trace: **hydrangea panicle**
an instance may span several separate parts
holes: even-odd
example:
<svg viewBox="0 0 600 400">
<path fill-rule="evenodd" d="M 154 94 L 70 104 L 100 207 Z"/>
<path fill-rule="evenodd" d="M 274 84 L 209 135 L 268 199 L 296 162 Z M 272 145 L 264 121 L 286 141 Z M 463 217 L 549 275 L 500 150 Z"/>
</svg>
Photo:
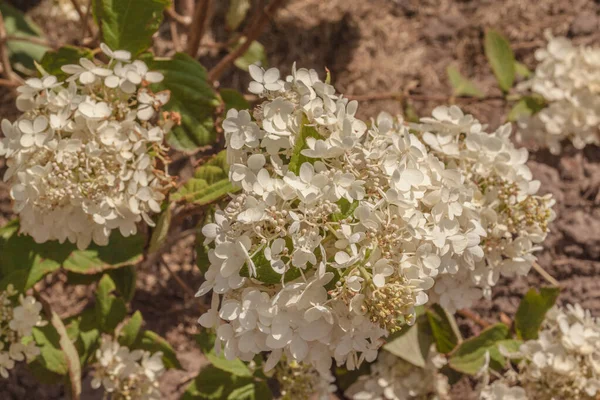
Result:
<svg viewBox="0 0 600 400">
<path fill-rule="evenodd" d="M 18 90 L 17 107 L 24 113 L 13 123 L 3 119 L 2 128 L 5 137 L 0 144 L 0 154 L 7 158 L 7 170 L 3 179 L 11 184 L 10 196 L 14 201 L 14 211 L 19 214 L 21 231 L 32 236 L 37 243 L 53 240 L 74 242 L 82 250 L 92 242 L 106 246 L 111 230 L 118 229 L 124 237 L 137 233 L 136 224 L 141 221 L 154 225 L 149 215 L 160 211 L 160 205 L 173 180 L 166 172 L 166 149 L 163 144 L 164 137 L 174 123 L 169 114 L 161 115 L 161 108 L 169 99 L 169 92 L 152 93 L 147 85 L 163 80 L 161 73 L 150 71 L 141 60 L 130 61 L 131 53 L 124 51 L 114 51 L 102 44 L 101 49 L 110 60 L 108 64 L 82 58 L 79 65 L 63 65 L 62 70 L 71 76 L 64 82 L 59 82 L 55 76 L 28 79 Z"/>
</svg>

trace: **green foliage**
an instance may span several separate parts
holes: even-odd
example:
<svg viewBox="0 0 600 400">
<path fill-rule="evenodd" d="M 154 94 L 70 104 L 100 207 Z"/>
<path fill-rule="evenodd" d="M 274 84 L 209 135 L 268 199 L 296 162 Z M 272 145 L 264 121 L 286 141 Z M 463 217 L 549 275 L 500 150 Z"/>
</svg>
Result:
<svg viewBox="0 0 600 400">
<path fill-rule="evenodd" d="M 151 253 L 156 252 L 163 244 L 167 237 L 169 230 L 171 222 L 171 209 L 168 205 L 163 212 L 159 215 L 158 220 L 152 234 L 148 251 Z"/>
<path fill-rule="evenodd" d="M 164 75 L 164 80 L 160 83 L 151 85 L 152 90 L 156 91 L 167 90 L 171 92 L 170 101 L 165 105 L 164 110 L 181 113 L 181 125 L 175 127 L 168 136 L 168 143 L 177 150 L 192 151 L 199 147 L 211 144 L 215 141 L 216 135 L 213 117 L 215 110 L 220 104 L 216 94 L 211 85 L 207 80 L 207 73 L 205 68 L 193 58 L 183 53 L 177 53 L 172 59 L 154 58 L 148 54 L 143 55 L 142 60 L 147 63 L 148 67 L 152 70 L 160 72 Z"/>
<path fill-rule="evenodd" d="M 420 316 L 415 324 L 407 329 L 403 330 L 401 335 L 388 342 L 383 348 L 398 357 L 418 367 L 425 367 L 430 348 L 433 341 L 433 337 L 426 316 Z"/>
<path fill-rule="evenodd" d="M 67 330 L 70 338 L 73 342 L 76 348 L 80 358 L 80 364 L 83 366 L 87 364 L 99 346 L 100 332 L 97 325 L 95 308 L 87 308 L 79 315 L 72 318 L 65 322 L 67 326 Z"/>
<path fill-rule="evenodd" d="M 139 336 L 141 325 L 142 327 L 143 319 L 142 314 L 138 311 L 136 311 L 126 324 L 122 328 L 119 335 L 118 340 L 119 344 L 129 347 L 133 346 L 136 342 Z"/>
<path fill-rule="evenodd" d="M 101 29 L 103 41 L 114 50 L 126 50 L 131 52 L 134 57 L 152 46 L 152 37 L 162 22 L 164 10 L 171 4 L 170 0 L 93 0 L 93 10 L 94 16 Z"/>
<path fill-rule="evenodd" d="M 143 236 L 137 235 L 123 238 L 117 230 L 111 235 L 110 242 L 119 244 L 112 246 L 100 246 L 93 244 L 85 250 L 77 250 L 76 246 L 68 242 L 61 244 L 55 241 L 38 244 L 29 236 L 18 234 L 18 221 L 13 221 L 3 229 L 0 238 L 0 288 L 4 287 L 11 282 L 17 290 L 22 291 L 29 289 L 47 274 L 62 268 L 80 274 L 93 274 L 135 263 L 141 259 L 144 242 Z"/>
<path fill-rule="evenodd" d="M 60 80 L 66 79 L 69 75 L 61 71 L 61 67 L 70 64 L 79 64 L 79 60 L 82 58 L 93 59 L 93 54 L 91 50 L 84 48 L 67 45 L 62 47 L 57 50 L 51 50 L 46 52 L 43 56 L 40 62 L 41 67 L 49 74 L 56 76 Z"/>
<path fill-rule="evenodd" d="M 75 346 L 69 337 L 66 328 L 58 314 L 48 308 L 48 310 L 51 314 L 50 319 L 51 324 L 55 329 L 59 336 L 59 344 L 67 363 L 71 398 L 75 400 L 80 398 L 81 390 L 81 367 L 79 355 Z"/>
<path fill-rule="evenodd" d="M 331 216 L 331 220 L 337 222 L 347 218 L 352 215 L 360 203 L 356 200 L 351 203 L 347 200 L 345 198 L 341 198 L 337 203 L 340 209 L 340 212 L 335 213 Z"/>
<path fill-rule="evenodd" d="M 516 314 L 514 323 L 517 337 L 524 340 L 537 339 L 538 333 L 546 315 L 547 311 L 553 307 L 560 292 L 560 288 L 550 287 L 545 288 L 541 288 L 539 292 L 533 288 L 529 290 L 522 300 Z"/>
<path fill-rule="evenodd" d="M 532 73 L 524 64 L 517 61 L 515 61 L 515 72 L 518 77 L 523 78 L 528 78 L 530 77 Z"/>
<path fill-rule="evenodd" d="M 253 41 L 250 45 L 247 51 L 243 55 L 239 57 L 234 61 L 234 65 L 244 71 L 248 71 L 250 65 L 257 64 L 264 68 L 267 68 L 268 62 L 265 50 L 263 45 L 257 41 Z M 242 38 L 238 44 L 231 49 L 233 50 L 240 46 L 245 42 L 246 38 Z"/>
<path fill-rule="evenodd" d="M 272 267 L 270 261 L 266 259 L 264 252 L 261 251 L 252 257 L 252 259 L 256 272 L 256 276 L 252 277 L 263 283 L 268 284 L 282 283 L 282 275 L 275 271 Z M 289 282 L 299 277 L 301 273 L 299 268 L 291 267 L 283 276 L 283 282 Z M 240 271 L 240 276 L 249 277 L 249 270 L 247 264 L 242 267 Z M 286 247 L 290 250 L 288 254 L 292 254 L 293 246 L 291 239 L 287 238 L 286 243 Z"/>
<path fill-rule="evenodd" d="M 6 1 L 0 1 L 0 11 L 3 17 L 7 35 L 19 37 L 39 38 L 43 35 L 42 31 L 30 18 L 26 16 L 20 11 L 12 6 Z M 49 47 L 25 41 L 15 40 L 7 40 L 6 47 L 12 64 L 19 63 L 30 69 L 34 69 L 34 60 L 39 61 Z"/>
<path fill-rule="evenodd" d="M 435 304 L 431 309 L 426 312 L 429 323 L 436 347 L 439 353 L 446 354 L 451 352 L 462 340 L 456 321 L 453 315 L 449 313 L 439 305 Z"/>
<path fill-rule="evenodd" d="M 175 351 L 167 341 L 159 335 L 154 332 L 146 329 L 138 338 L 138 341 L 134 344 L 133 348 L 145 350 L 149 351 L 153 353 L 160 351 L 164 355 L 162 357 L 165 368 L 169 369 L 173 368 L 180 369 L 182 368 Z"/>
<path fill-rule="evenodd" d="M 484 97 L 483 91 L 476 86 L 472 81 L 462 75 L 456 66 L 452 65 L 447 67 L 447 72 L 448 78 L 453 88 L 453 92 L 454 96 L 465 96 L 480 97 Z"/>
<path fill-rule="evenodd" d="M 294 174 L 299 175 L 300 168 L 304 162 L 309 162 L 313 164 L 314 160 L 301 154 L 302 150 L 306 149 L 306 143 L 308 136 L 317 139 L 322 139 L 321 135 L 318 132 L 314 127 L 308 125 L 308 121 L 306 117 L 304 117 L 300 131 L 295 143 L 292 155 L 288 166 L 288 170 Z"/>
<path fill-rule="evenodd" d="M 200 205 L 206 205 L 217 201 L 226 196 L 227 194 L 236 192 L 240 188 L 235 188 L 230 182 L 228 178 L 228 172 L 229 168 L 226 162 L 226 152 L 222 151 L 214 158 L 196 169 L 194 176 L 181 186 L 178 191 L 171 195 L 171 200 L 176 201 L 183 201 Z"/>
<path fill-rule="evenodd" d="M 123 299 L 117 297 L 112 293 L 116 290 L 116 286 L 111 277 L 107 273 L 101 277 L 96 293 L 96 315 L 98 326 L 103 332 L 112 334 L 117 326 L 125 317 L 127 313 L 126 305 Z"/>
<path fill-rule="evenodd" d="M 545 107 L 546 103 L 544 98 L 539 95 L 523 96 L 513 107 L 509 113 L 507 120 L 513 122 L 517 121 L 521 118 L 531 116 L 537 113 Z"/>
<path fill-rule="evenodd" d="M 243 94 L 234 89 L 226 88 L 222 88 L 219 92 L 225 106 L 225 113 L 231 109 L 242 110 L 250 108 L 250 103 L 244 98 Z"/>
<path fill-rule="evenodd" d="M 214 351 L 214 336 L 204 331 L 196 337 L 201 350 L 213 364 L 202 369 L 198 375 L 187 388 L 181 399 L 186 400 L 219 400 L 223 399 L 232 400 L 272 400 L 272 394 L 259 369 L 254 372 L 238 359 L 230 361 L 221 356 L 217 356 Z"/>
<path fill-rule="evenodd" d="M 251 6 L 250 0 L 230 0 L 229 7 L 226 16 L 226 23 L 229 30 L 235 31 L 245 19 L 248 12 Z"/>
<path fill-rule="evenodd" d="M 486 360 L 486 353 L 489 353 L 490 361 L 490 366 L 495 369 L 501 369 L 504 365 L 505 361 L 498 348 L 498 344 L 508 338 L 509 330 L 507 326 L 501 323 L 498 323 L 482 331 L 478 336 L 472 337 L 464 341 L 454 350 L 449 359 L 449 366 L 459 372 L 471 375 L 475 375 L 484 367 Z"/>
<path fill-rule="evenodd" d="M 504 92 L 508 92 L 514 83 L 515 77 L 515 59 L 514 54 L 507 39 L 502 34 L 492 29 L 488 29 L 485 34 L 485 38 L 484 47 L 486 56 L 495 75 L 499 86 Z"/>
</svg>

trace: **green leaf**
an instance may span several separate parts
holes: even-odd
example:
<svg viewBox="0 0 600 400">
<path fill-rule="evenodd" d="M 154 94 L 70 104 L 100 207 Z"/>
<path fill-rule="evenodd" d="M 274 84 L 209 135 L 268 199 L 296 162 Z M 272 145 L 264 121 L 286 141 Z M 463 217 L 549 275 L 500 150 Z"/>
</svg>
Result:
<svg viewBox="0 0 600 400">
<path fill-rule="evenodd" d="M 430 329 L 427 322 L 426 318 L 420 317 L 415 324 L 403 332 L 403 334 L 384 345 L 384 349 L 410 363 L 421 368 L 425 367 L 426 362 L 433 339 Z"/>
<path fill-rule="evenodd" d="M 58 375 L 64 376 L 69 373 L 69 362 L 65 354 L 60 347 L 60 336 L 53 325 L 49 324 L 42 327 L 34 327 L 32 331 L 32 335 L 36 343 L 40 348 L 40 353 L 34 362 L 39 364 L 42 369 Z"/>
<path fill-rule="evenodd" d="M 251 43 L 248 49 L 243 55 L 239 57 L 234 61 L 234 65 L 244 71 L 248 71 L 250 65 L 255 64 L 267 69 L 268 63 L 265 50 L 263 45 L 257 41 Z M 245 42 L 246 38 L 242 38 L 238 44 L 231 49 L 233 50 Z"/>
<path fill-rule="evenodd" d="M 161 351 L 163 355 L 163 362 L 166 368 L 169 369 L 173 368 L 180 369 L 182 368 L 180 363 L 173 348 L 166 340 L 156 333 L 146 329 L 138 338 L 137 342 L 133 347 L 133 348 L 145 350 L 149 351 L 153 353 Z"/>
<path fill-rule="evenodd" d="M 109 275 L 115 284 L 116 288 L 120 296 L 127 302 L 131 302 L 135 294 L 136 286 L 136 280 L 137 274 L 135 266 L 131 265 L 126 266 L 121 268 L 108 270 Z"/>
<path fill-rule="evenodd" d="M 19 37 L 30 37 L 39 38 L 43 36 L 42 30 L 28 17 L 5 1 L 0 1 L 0 11 L 3 17 L 7 35 Z M 19 63 L 30 69 L 34 68 L 34 61 L 40 61 L 49 47 L 25 41 L 15 40 L 7 40 L 6 47 L 12 64 Z"/>
<path fill-rule="evenodd" d="M 215 353 L 214 346 L 215 337 L 207 332 L 205 329 L 200 334 L 196 335 L 196 341 L 204 354 L 214 367 L 239 377 L 250 377 L 253 375 L 252 371 L 248 368 L 244 362 L 239 359 L 229 360 L 225 359 L 223 354 L 218 355 Z"/>
<path fill-rule="evenodd" d="M 523 97 L 515 104 L 509 113 L 507 120 L 513 122 L 515 122 L 522 118 L 527 117 L 534 115 L 543 109 L 546 105 L 545 99 L 538 95 L 532 95 Z"/>
<path fill-rule="evenodd" d="M 352 215 L 360 203 L 356 200 L 351 203 L 345 198 L 342 198 L 336 203 L 340 209 L 340 212 L 334 213 L 331 217 L 332 221 L 338 222 Z"/>
<path fill-rule="evenodd" d="M 113 50 L 126 50 L 131 52 L 134 57 L 146 50 L 152 45 L 152 37 L 162 22 L 164 10 L 170 5 L 170 0 L 94 0 L 93 9 L 95 18 L 101 29 L 103 41 Z"/>
<path fill-rule="evenodd" d="M 509 339 L 504 339 L 506 340 L 502 340 L 498 341 L 496 345 L 499 350 L 502 348 L 509 353 L 515 353 L 519 351 L 520 347 L 523 343 L 523 341 L 521 340 Z"/>
<path fill-rule="evenodd" d="M 103 332 L 112 334 L 117 326 L 125 317 L 127 313 L 127 309 L 124 300 L 115 296 L 111 293 L 116 289 L 116 285 L 109 275 L 105 274 L 100 281 L 96 293 L 96 316 L 98 323 L 98 325 Z"/>
<path fill-rule="evenodd" d="M 50 321 L 52 325 L 56 330 L 59 336 L 59 345 L 62 350 L 68 366 L 68 371 L 70 387 L 70 398 L 74 400 L 79 400 L 81 393 L 81 367 L 79 355 L 74 345 L 68 335 L 64 324 L 58 314 L 47 307 L 46 311 L 51 313 Z"/>
<path fill-rule="evenodd" d="M 486 30 L 484 45 L 485 53 L 488 60 L 495 75 L 500 88 L 505 92 L 509 91 L 513 84 L 515 79 L 515 59 L 514 54 L 507 39 L 502 34 L 492 29 Z"/>
<path fill-rule="evenodd" d="M 226 16 L 226 23 L 229 30 L 235 31 L 240 25 L 246 17 L 247 13 L 251 6 L 250 0 L 230 0 L 229 7 Z"/>
<path fill-rule="evenodd" d="M 516 75 L 522 78 L 528 78 L 532 73 L 525 65 L 517 61 L 515 61 L 515 69 Z"/>
<path fill-rule="evenodd" d="M 164 80 L 160 83 L 151 85 L 153 91 L 169 90 L 171 94 L 170 101 L 164 106 L 165 110 L 180 113 L 182 124 L 175 127 L 168 135 L 168 143 L 176 149 L 184 151 L 192 151 L 202 146 L 212 144 L 216 138 L 213 115 L 220 102 L 212 86 L 207 80 L 207 73 L 205 68 L 193 58 L 183 53 L 177 53 L 172 59 L 154 58 L 146 53 L 142 58 L 148 65 L 150 69 L 161 72 L 164 76 Z"/>
<path fill-rule="evenodd" d="M 167 237 L 169 230 L 171 222 L 171 209 L 168 205 L 165 210 L 161 213 L 152 234 L 149 247 L 149 253 L 155 252 L 162 247 L 163 244 Z"/>
<path fill-rule="evenodd" d="M 501 323 L 498 323 L 484 330 L 477 336 L 468 339 L 464 341 L 454 350 L 449 359 L 449 366 L 455 370 L 470 375 L 476 375 L 485 364 L 485 356 L 489 351 L 490 359 L 490 366 L 495 369 L 501 369 L 504 364 L 504 358 L 500 353 L 496 344 L 508 338 L 509 330 L 507 326 Z"/>
<path fill-rule="evenodd" d="M 57 50 L 51 50 L 46 52 L 43 56 L 40 62 L 41 65 L 48 74 L 56 76 L 60 80 L 66 79 L 69 75 L 63 72 L 60 68 L 64 65 L 71 64 L 79 64 L 79 60 L 82 58 L 92 59 L 93 55 L 92 51 L 86 48 L 78 47 L 68 45 L 62 47 Z"/>
<path fill-rule="evenodd" d="M 231 109 L 241 110 L 245 110 L 250 108 L 250 103 L 244 98 L 243 94 L 238 91 L 234 89 L 224 88 L 219 90 L 220 95 L 225 105 L 225 114 Z"/>
<path fill-rule="evenodd" d="M 126 324 L 122 328 L 118 339 L 119 343 L 123 346 L 131 347 L 137 341 L 143 321 L 143 317 L 140 311 L 136 311 Z"/>
<path fill-rule="evenodd" d="M 272 398 L 272 394 L 265 382 L 252 382 L 240 387 L 235 389 L 228 395 L 227 400 L 267 400 Z"/>
<path fill-rule="evenodd" d="M 521 301 L 514 320 L 515 328 L 518 338 L 525 340 L 537 339 L 539 330 L 544 320 L 547 311 L 553 307 L 560 292 L 560 288 L 548 287 L 546 288 L 541 288 L 539 292 L 535 289 L 530 289 Z"/>
<path fill-rule="evenodd" d="M 94 354 L 99 345 L 100 332 L 97 326 L 96 313 L 95 308 L 87 308 L 78 315 L 70 319 L 66 322 L 69 336 L 73 341 L 79 355 L 81 365 L 86 365 L 91 356 Z"/>
<path fill-rule="evenodd" d="M 245 399 L 268 400 L 272 399 L 272 394 L 264 381 L 256 381 L 256 377 L 241 377 L 233 375 L 212 365 L 208 365 L 207 367 L 203 368 L 197 376 L 187 388 L 184 394 L 182 395 L 181 400 L 232 400 Z M 249 395 L 254 397 L 237 397 Z M 252 390 L 249 385 L 255 386 Z"/>
<path fill-rule="evenodd" d="M 175 193 L 170 197 L 174 201 L 183 201 L 200 205 L 206 205 L 215 202 L 224 197 L 228 194 L 237 192 L 240 189 L 235 187 L 226 179 L 217 182 L 211 185 L 207 183 L 204 179 L 191 178 Z"/>
<path fill-rule="evenodd" d="M 456 322 L 452 314 L 448 313 L 447 311 L 437 304 L 435 304 L 431 309 L 427 311 L 427 316 L 438 352 L 445 354 L 450 353 L 459 343 L 462 339 Z"/>
<path fill-rule="evenodd" d="M 270 261 L 266 259 L 263 251 L 261 251 L 253 256 L 252 259 L 256 272 L 256 276 L 252 277 L 265 284 L 274 284 L 282 282 L 282 275 L 275 271 L 272 267 Z M 297 278 L 301 275 L 300 268 L 292 267 L 283 274 L 283 282 L 289 282 Z M 240 276 L 249 277 L 249 272 L 247 264 L 245 264 L 240 271 Z M 286 247 L 290 250 L 289 253 L 291 255 L 293 247 L 290 240 L 286 242 Z"/>
<path fill-rule="evenodd" d="M 453 94 L 456 96 L 463 96 L 484 97 L 483 91 L 476 86 L 472 81 L 462 75 L 456 66 L 451 65 L 447 67 L 447 74 L 450 82 L 453 88 Z"/>
<path fill-rule="evenodd" d="M 317 139 L 322 139 L 321 135 L 318 132 L 314 127 L 308 125 L 308 121 L 306 117 L 304 117 L 300 131 L 295 143 L 293 151 L 288 168 L 288 170 L 296 175 L 299 175 L 300 168 L 304 162 L 309 162 L 313 164 L 314 160 L 301 154 L 301 151 L 307 148 L 306 143 L 308 136 Z"/>
</svg>

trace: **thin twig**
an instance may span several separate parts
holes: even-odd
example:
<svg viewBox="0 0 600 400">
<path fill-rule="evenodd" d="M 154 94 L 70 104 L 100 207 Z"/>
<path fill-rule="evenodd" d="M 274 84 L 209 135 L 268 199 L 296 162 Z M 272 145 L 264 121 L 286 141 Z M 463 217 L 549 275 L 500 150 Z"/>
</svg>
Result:
<svg viewBox="0 0 600 400">
<path fill-rule="evenodd" d="M 190 16 L 185 15 L 181 15 L 176 12 L 173 6 L 171 6 L 165 10 L 165 12 L 171 19 L 180 24 L 183 26 L 187 27 L 191 25 L 192 20 Z"/>
<path fill-rule="evenodd" d="M 165 258 L 161 255 L 160 259 L 161 263 L 168 271 L 173 278 L 182 288 L 191 297 L 195 297 L 196 292 L 192 289 L 180 278 L 178 274 L 175 273 L 164 259 Z"/>
<path fill-rule="evenodd" d="M 470 310 L 466 309 L 462 309 L 457 311 L 457 314 L 460 315 L 465 318 L 472 320 L 483 328 L 488 328 L 491 324 L 487 321 L 485 320 L 474 312 Z"/>
<path fill-rule="evenodd" d="M 254 20 L 249 26 L 244 35 L 247 40 L 222 59 L 216 66 L 209 71 L 208 76 L 210 81 L 217 81 L 221 76 L 234 61 L 245 53 L 253 42 L 258 39 L 269 19 L 283 3 L 283 0 L 272 0 L 268 5 L 268 6 L 258 11 L 258 14 Z"/>
<path fill-rule="evenodd" d="M 534 260 L 533 265 L 533 267 L 547 282 L 556 287 L 560 287 L 560 283 L 546 271 L 536 262 Z"/>
<path fill-rule="evenodd" d="M 54 48 L 55 46 L 51 45 L 48 41 L 44 39 L 39 37 L 27 36 L 22 36 L 8 35 L 5 37 L 5 41 L 18 41 L 29 42 L 31 43 Z"/>
<path fill-rule="evenodd" d="M 173 45 L 176 51 L 179 52 L 182 50 L 181 41 L 179 36 L 178 29 L 177 25 L 175 21 L 171 20 L 169 23 L 170 32 L 173 43 Z"/>
<path fill-rule="evenodd" d="M 20 86 L 20 83 L 16 81 L 13 80 L 3 79 L 0 78 L 0 86 L 5 87 L 16 87 Z"/>
<path fill-rule="evenodd" d="M 77 0 L 71 0 L 71 2 L 75 10 L 79 16 L 82 23 L 87 25 L 87 30 L 88 28 L 89 32 L 93 32 L 88 18 L 86 18 L 90 15 L 86 12 L 85 14 L 83 11 L 80 4 L 79 4 Z M 90 8 L 92 7 L 88 7 L 88 11 Z M 82 40 L 85 36 L 85 34 L 82 38 Z"/>
<path fill-rule="evenodd" d="M 13 70 L 10 61 L 6 48 L 7 34 L 2 13 L 0 11 L 0 63 L 2 66 L 2 70 L 5 76 L 9 81 L 13 81 L 18 83 L 22 83 L 23 81 Z"/>
<path fill-rule="evenodd" d="M 89 25 L 89 19 L 92 7 L 92 0 L 88 0 L 88 2 L 85 15 L 83 20 L 82 21 L 82 38 L 85 38 L 89 30 L 90 34 L 93 34 L 91 25 Z"/>
<path fill-rule="evenodd" d="M 475 97 L 460 97 L 440 95 L 432 95 L 416 94 L 397 92 L 383 92 L 381 93 L 377 93 L 361 95 L 345 95 L 349 100 L 366 101 L 393 100 L 401 101 L 404 99 L 408 99 L 418 101 L 447 101 L 450 99 L 467 102 L 472 102 L 494 100 L 504 100 L 504 97 L 499 95 L 497 96 Z"/>
<path fill-rule="evenodd" d="M 205 31 L 207 27 L 212 4 L 212 0 L 199 0 L 195 7 L 194 14 L 191 25 L 191 29 L 188 36 L 187 48 L 186 53 L 193 57 L 196 57 L 197 52 Z"/>
</svg>

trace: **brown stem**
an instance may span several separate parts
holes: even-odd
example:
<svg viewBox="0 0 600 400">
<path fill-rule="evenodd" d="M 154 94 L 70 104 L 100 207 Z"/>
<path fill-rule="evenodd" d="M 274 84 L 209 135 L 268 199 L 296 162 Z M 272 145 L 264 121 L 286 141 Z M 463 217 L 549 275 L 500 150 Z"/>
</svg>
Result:
<svg viewBox="0 0 600 400">
<path fill-rule="evenodd" d="M 88 9 L 85 14 L 77 0 L 71 0 L 71 2 L 73 6 L 78 14 L 83 25 L 84 23 L 87 28 L 85 28 L 91 32 L 92 32 L 92 28 L 90 24 L 88 16 L 90 16 L 88 12 L 91 8 L 91 6 L 88 6 Z M 86 36 L 84 34 L 82 38 Z"/>
<path fill-rule="evenodd" d="M 211 10 L 212 2 L 211 0 L 199 0 L 195 7 L 194 16 L 191 25 L 191 30 L 188 37 L 187 49 L 186 51 L 190 56 L 195 57 L 207 26 Z"/>
<path fill-rule="evenodd" d="M 195 297 L 195 291 L 188 286 L 181 278 L 177 273 L 175 273 L 165 260 L 163 256 L 161 256 L 160 259 L 161 263 L 168 271 L 173 278 L 184 291 L 191 297 Z"/>
<path fill-rule="evenodd" d="M 188 16 L 181 15 L 176 12 L 173 7 L 173 5 L 165 10 L 165 12 L 171 19 L 180 24 L 183 26 L 190 26 L 192 22 L 191 18 Z"/>
<path fill-rule="evenodd" d="M 2 79 L 0 79 L 0 86 L 5 87 L 16 87 L 20 86 L 20 83 L 16 81 L 12 80 Z"/>
<path fill-rule="evenodd" d="M 171 36 L 175 50 L 175 51 L 179 52 L 182 50 L 180 36 L 179 38 L 178 28 L 176 22 L 177 21 L 172 20 L 170 22 L 169 20 L 169 25 Z"/>
<path fill-rule="evenodd" d="M 259 10 L 257 15 L 249 26 L 244 34 L 246 41 L 239 46 L 222 59 L 216 66 L 209 71 L 208 76 L 210 81 L 217 81 L 221 76 L 234 61 L 245 53 L 253 42 L 260 36 L 270 17 L 284 2 L 284 0 L 272 0 L 268 5 L 268 6 Z"/>
<path fill-rule="evenodd" d="M 491 324 L 487 321 L 474 312 L 470 310 L 466 309 L 462 309 L 457 311 L 457 314 L 460 315 L 465 318 L 472 320 L 483 328 L 488 328 Z"/>
<path fill-rule="evenodd" d="M 82 21 L 82 38 L 85 38 L 88 32 L 92 33 L 92 28 L 90 24 L 89 23 L 89 19 L 92 7 L 92 0 L 88 0 L 88 2 L 85 15 L 83 20 Z"/>
<path fill-rule="evenodd" d="M 547 282 L 556 287 L 560 287 L 560 283 L 546 271 L 536 262 L 534 261 L 533 263 L 533 267 Z"/>
<path fill-rule="evenodd" d="M 364 101 L 393 100 L 401 101 L 404 99 L 409 99 L 417 101 L 447 101 L 451 99 L 467 102 L 485 101 L 492 100 L 504 100 L 504 96 L 487 96 L 482 98 L 474 97 L 459 97 L 440 95 L 408 94 L 397 92 L 383 92 L 381 93 L 377 93 L 361 95 L 347 95 L 344 96 L 351 100 Z"/>
</svg>

